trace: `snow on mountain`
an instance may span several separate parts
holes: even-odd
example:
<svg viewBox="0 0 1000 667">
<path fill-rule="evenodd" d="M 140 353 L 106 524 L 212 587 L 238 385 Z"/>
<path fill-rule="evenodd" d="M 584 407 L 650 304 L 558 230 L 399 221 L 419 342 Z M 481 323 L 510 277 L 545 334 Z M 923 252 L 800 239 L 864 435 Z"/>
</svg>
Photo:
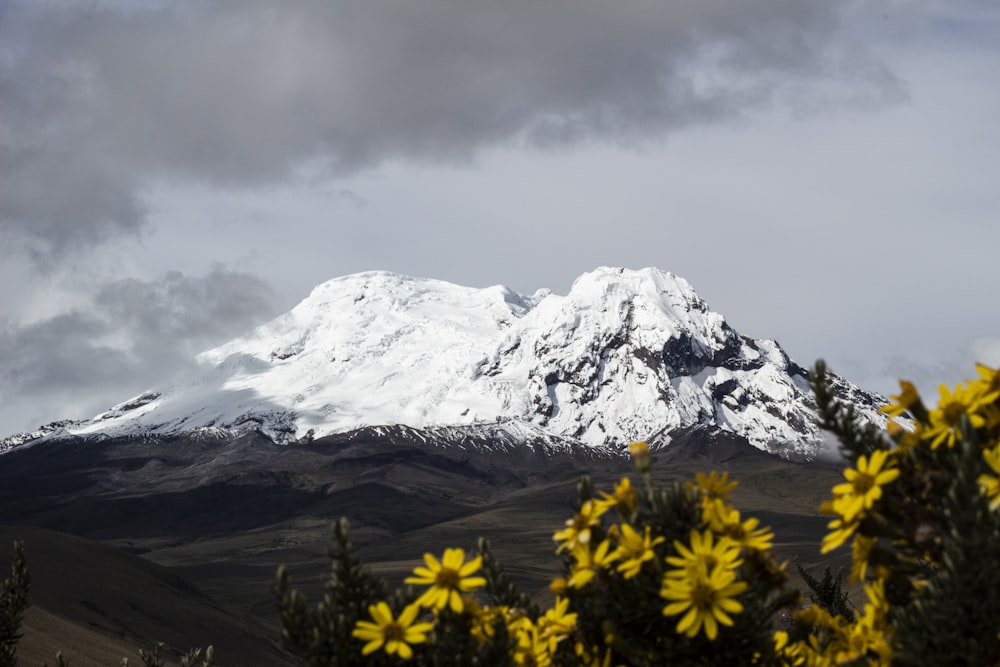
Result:
<svg viewBox="0 0 1000 667">
<path fill-rule="evenodd" d="M 814 405 L 803 368 L 792 362 L 775 341 L 742 337 L 704 303 L 684 279 L 656 269 L 600 268 L 577 279 L 566 297 L 543 290 L 526 297 L 501 286 L 478 289 L 384 272 L 368 272 L 337 278 L 320 285 L 290 312 L 247 334 L 200 355 L 201 375 L 172 388 L 144 393 L 88 421 L 59 423 L 59 428 L 39 431 L 44 438 L 65 435 L 164 435 L 200 429 L 240 432 L 258 428 L 280 443 L 378 425 L 405 425 L 414 429 L 457 427 L 463 434 L 479 429 L 618 449 L 635 438 L 668 441 L 672 429 L 700 424 L 713 425 L 737 433 L 762 449 L 815 455 L 821 438 L 813 418 Z M 861 406 L 863 414 L 876 421 L 879 399 L 836 377 L 838 392 Z"/>
</svg>

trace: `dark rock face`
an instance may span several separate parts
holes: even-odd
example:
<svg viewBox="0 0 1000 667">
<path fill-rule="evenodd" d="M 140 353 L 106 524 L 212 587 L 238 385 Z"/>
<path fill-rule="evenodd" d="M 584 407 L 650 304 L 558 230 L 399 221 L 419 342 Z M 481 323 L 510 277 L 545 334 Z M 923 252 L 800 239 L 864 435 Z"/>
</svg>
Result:
<svg viewBox="0 0 1000 667">
<path fill-rule="evenodd" d="M 669 340 L 664 344 L 662 355 L 665 371 L 669 377 L 690 376 L 700 372 L 713 361 L 711 351 L 707 350 L 702 342 L 692 337 L 690 333 L 682 331 L 676 337 Z"/>
<path fill-rule="evenodd" d="M 679 377 L 696 375 L 709 367 L 748 371 L 761 368 L 764 362 L 760 357 L 750 358 L 743 354 L 744 346 L 756 351 L 757 347 L 752 339 L 741 336 L 724 322 L 716 333 L 716 343 L 721 343 L 721 347 L 712 347 L 705 341 L 694 336 L 689 331 L 682 331 L 665 342 L 663 347 L 662 356 L 665 371 L 669 377 Z"/>
</svg>

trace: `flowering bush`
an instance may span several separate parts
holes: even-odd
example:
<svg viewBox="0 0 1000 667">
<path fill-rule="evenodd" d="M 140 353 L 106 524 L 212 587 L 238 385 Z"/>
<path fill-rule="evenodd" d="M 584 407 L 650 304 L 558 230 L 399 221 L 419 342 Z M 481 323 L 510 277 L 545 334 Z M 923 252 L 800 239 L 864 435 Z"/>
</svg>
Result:
<svg viewBox="0 0 1000 667">
<path fill-rule="evenodd" d="M 412 660 L 415 664 L 496 665 L 588 665 L 659 664 L 668 657 L 682 664 L 771 664 L 777 657 L 771 630 L 780 610 L 798 601 L 798 593 L 788 586 L 784 567 L 776 563 L 769 551 L 774 535 L 752 518 L 744 520 L 728 500 L 736 484 L 725 474 L 698 475 L 693 483 L 657 490 L 651 482 L 649 453 L 644 443 L 633 443 L 631 449 L 641 481 L 638 487 L 626 476 L 610 491 L 593 498 L 588 478 L 581 481 L 579 510 L 554 537 L 565 574 L 551 583 L 556 602 L 543 611 L 513 589 L 482 540 L 477 555 L 468 557 L 462 549 L 446 549 L 440 558 L 430 553 L 404 582 L 421 588 L 397 591 L 392 599 L 351 552 L 344 519 L 335 528 L 334 570 L 325 600 L 312 615 L 289 584 L 285 570 L 279 571 L 278 591 L 286 626 L 285 643 L 315 664 L 392 664 Z"/>
<path fill-rule="evenodd" d="M 332 572 L 323 601 L 312 610 L 290 585 L 285 569 L 279 570 L 276 589 L 283 620 L 285 645 L 313 665 L 391 664 L 442 665 L 979 665 L 1000 665 L 1000 405 L 1000 372 L 979 365 L 979 377 L 952 390 L 942 386 L 938 407 L 927 409 L 912 384 L 901 382 L 902 392 L 883 410 L 893 418 L 885 431 L 858 420 L 852 407 L 835 399 L 827 382 L 824 365 L 818 362 L 811 378 L 822 425 L 838 436 L 848 467 L 820 511 L 832 518 L 820 551 L 826 553 L 851 543 L 851 580 L 862 587 L 866 599 L 856 615 L 830 604 L 805 603 L 771 552 L 774 534 L 752 517 L 744 518 L 730 502 L 736 483 L 725 473 L 698 474 L 691 482 L 659 488 L 651 482 L 649 450 L 643 442 L 630 445 L 637 474 L 595 494 L 588 478 L 581 479 L 576 513 L 553 535 L 563 574 L 551 583 L 555 602 L 544 611 L 512 587 L 482 539 L 475 554 L 447 548 L 440 557 L 431 553 L 405 582 L 412 585 L 388 595 L 386 583 L 374 577 L 351 550 L 345 519 L 335 525 Z"/>
<path fill-rule="evenodd" d="M 885 431 L 857 423 L 852 407 L 835 401 L 826 382 L 824 364 L 818 363 L 812 378 L 823 426 L 836 434 L 849 467 L 820 510 L 833 518 L 821 548 L 824 554 L 851 541 L 853 581 L 863 583 L 867 601 L 855 624 L 814 607 L 800 611 L 790 636 L 780 635 L 787 654 L 796 656 L 797 664 L 991 665 L 1000 664 L 1000 562 L 1000 414 L 1000 372 L 977 364 L 978 377 L 951 389 L 941 384 L 938 405 L 928 410 L 912 383 L 900 381 L 901 391 L 883 411 L 893 418 Z"/>
</svg>

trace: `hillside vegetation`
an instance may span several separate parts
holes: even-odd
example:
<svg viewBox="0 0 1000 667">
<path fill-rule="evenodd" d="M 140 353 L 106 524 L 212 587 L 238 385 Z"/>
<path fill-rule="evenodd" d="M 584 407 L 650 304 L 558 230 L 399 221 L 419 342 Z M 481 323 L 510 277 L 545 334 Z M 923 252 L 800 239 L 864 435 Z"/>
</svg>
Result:
<svg viewBox="0 0 1000 667">
<path fill-rule="evenodd" d="M 277 592 L 282 645 L 311 664 L 576 664 L 799 664 L 990 665 L 1000 662 L 1000 574 L 980 564 L 1000 557 L 1000 372 L 980 366 L 978 378 L 942 392 L 938 406 L 928 409 L 908 382 L 885 412 L 913 418 L 881 432 L 832 396 L 821 363 L 811 375 L 823 425 L 839 437 L 847 469 L 788 463 L 718 433 L 689 435 L 657 454 L 640 442 L 631 447 L 633 471 L 615 459 L 580 461 L 526 450 L 508 461 L 472 458 L 467 453 L 372 446 L 355 451 L 325 451 L 322 441 L 286 457 L 284 466 L 237 466 L 234 461 L 264 461 L 262 442 L 180 443 L 191 461 L 212 450 L 218 477 L 204 476 L 204 468 L 162 459 L 155 466 L 170 471 L 199 469 L 200 481 L 183 485 L 184 474 L 160 474 L 144 496 L 119 479 L 101 483 L 52 459 L 34 487 L 16 498 L 22 525 L 35 522 L 144 552 L 147 561 L 107 551 L 88 563 L 79 556 L 35 576 L 63 572 L 56 595 L 39 612 L 133 644 L 175 626 L 179 645 L 206 645 L 189 631 L 195 601 L 215 606 L 198 588 L 267 621 L 260 574 L 280 563 Z M 18 546 L 10 579 L 4 581 L 4 646 L 31 649 L 29 632 L 17 645 L 25 580 Z M 120 462 L 149 444 L 118 442 L 93 449 L 66 444 L 69 457 L 87 450 L 93 470 L 143 471 L 155 459 L 137 456 L 131 468 Z M 349 538 L 347 518 L 335 523 L 327 575 L 299 592 L 290 581 L 311 580 L 329 517 L 353 516 L 356 528 Z M 807 572 L 821 554 L 842 554 L 855 590 L 847 597 L 828 569 L 822 579 Z M 115 617 L 111 600 L 91 599 L 80 573 L 103 590 L 121 584 L 140 596 Z M 180 605 L 162 617 L 150 612 L 159 589 L 173 588 Z M 803 597 L 786 563 L 793 556 L 807 566 L 798 571 L 813 588 Z M 288 659 L 273 646 L 248 660 L 275 665 Z M 104 617 L 105 625 L 66 611 L 81 596 L 80 606 Z M 59 550 L 50 532 L 23 529 L 38 544 Z M 205 634 L 226 638 L 219 620 L 208 620 Z M 11 460 L 21 472 L 31 463 L 30 451 Z M 147 559 L 172 566 L 164 582 L 152 584 L 164 571 Z M 153 627 L 135 631 L 143 615 Z M 137 570 L 134 582 L 119 573 Z M 235 447 L 242 457 L 222 456 Z"/>
</svg>

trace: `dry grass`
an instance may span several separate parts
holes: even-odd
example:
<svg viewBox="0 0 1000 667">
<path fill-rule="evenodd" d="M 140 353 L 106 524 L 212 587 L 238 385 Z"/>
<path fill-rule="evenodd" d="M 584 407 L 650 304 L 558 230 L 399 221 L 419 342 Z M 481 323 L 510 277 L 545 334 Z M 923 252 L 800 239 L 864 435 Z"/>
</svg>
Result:
<svg viewBox="0 0 1000 667">
<path fill-rule="evenodd" d="M 597 489 L 608 489 L 631 468 L 626 461 L 597 457 L 543 457 L 533 450 L 495 455 L 376 442 L 340 444 L 318 441 L 308 446 L 279 448 L 250 438 L 232 442 L 96 443 L 34 448 L 0 457 L 0 523 L 15 524 L 0 528 L 0 562 L 14 537 L 24 537 L 35 587 L 21 652 L 25 664 L 52 663 L 57 648 L 66 651 L 74 665 L 116 665 L 123 655 L 135 662 L 136 649 L 158 639 L 181 650 L 213 643 L 221 664 L 284 664 L 288 661 L 273 645 L 278 632 L 270 588 L 277 565 L 287 564 L 294 580 L 314 600 L 328 567 L 327 549 L 330 521 L 343 514 L 352 521 L 354 541 L 370 565 L 397 584 L 427 551 L 440 553 L 447 546 L 471 547 L 484 535 L 516 584 L 542 600 L 559 567 L 550 536 L 570 515 L 578 475 L 589 472 Z M 806 567 L 823 564 L 817 549 L 826 523 L 816 510 L 839 475 L 831 466 L 789 463 L 729 438 L 681 442 L 656 455 L 655 476 L 662 482 L 691 480 L 696 472 L 727 471 L 740 482 L 735 505 L 775 529 L 779 559 L 799 558 Z M 87 537 L 80 540 L 39 527 Z"/>
</svg>

